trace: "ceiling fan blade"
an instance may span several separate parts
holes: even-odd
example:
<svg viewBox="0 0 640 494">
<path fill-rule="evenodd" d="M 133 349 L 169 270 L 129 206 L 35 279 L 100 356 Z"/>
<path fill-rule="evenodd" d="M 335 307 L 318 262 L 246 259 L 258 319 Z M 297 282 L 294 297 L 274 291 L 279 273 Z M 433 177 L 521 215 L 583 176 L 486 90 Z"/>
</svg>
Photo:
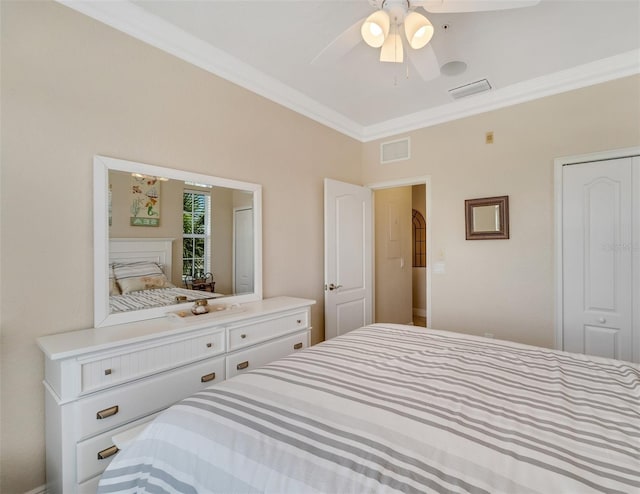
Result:
<svg viewBox="0 0 640 494">
<path fill-rule="evenodd" d="M 457 13 L 472 12 L 501 10 L 517 8 L 534 6 L 538 4 L 540 0 L 416 0 L 411 2 L 412 6 L 421 7 L 431 13 Z"/>
<path fill-rule="evenodd" d="M 355 23 L 344 31 L 330 43 L 312 59 L 311 64 L 320 66 L 332 64 L 344 56 L 362 41 L 361 28 L 364 19 L 360 19 Z"/>
<path fill-rule="evenodd" d="M 424 81 L 430 81 L 440 76 L 440 66 L 435 53 L 431 45 L 429 44 L 426 46 L 417 50 L 409 50 L 409 60 L 416 71 Z"/>
</svg>

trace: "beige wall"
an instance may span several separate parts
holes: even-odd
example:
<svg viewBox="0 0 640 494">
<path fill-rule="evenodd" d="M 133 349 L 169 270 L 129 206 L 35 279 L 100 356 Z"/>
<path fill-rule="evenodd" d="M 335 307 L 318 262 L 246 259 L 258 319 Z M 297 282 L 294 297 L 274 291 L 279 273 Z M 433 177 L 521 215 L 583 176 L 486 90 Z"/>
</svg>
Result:
<svg viewBox="0 0 640 494">
<path fill-rule="evenodd" d="M 432 262 L 444 261 L 446 273 L 432 275 L 432 327 L 481 334 L 491 331 L 496 337 L 549 347 L 553 345 L 554 287 L 553 278 L 553 160 L 557 157 L 640 145 L 640 77 L 635 76 L 554 96 L 416 131 L 411 133 L 411 160 L 390 165 L 379 165 L 380 141 L 364 144 L 363 183 L 376 183 L 407 177 L 431 175 L 431 222 Z M 509 194 L 511 239 L 507 240 L 465 241 L 464 199 Z M 486 131 L 494 131 L 495 144 L 484 144 Z"/>
<path fill-rule="evenodd" d="M 289 294 L 318 300 L 312 311 L 313 343 L 323 338 L 323 184 L 323 176 L 359 183 L 362 144 L 53 2 L 1 2 L 2 79 L 1 220 L 2 233 L 1 326 L 2 425 L 1 452 L 1 493 L 21 493 L 44 484 L 44 437 L 43 358 L 35 343 L 37 336 L 90 327 L 93 321 L 92 157 L 97 154 L 263 184 L 264 296 Z"/>
<path fill-rule="evenodd" d="M 402 323 L 406 324 L 412 322 L 412 251 L 411 210 L 412 186 L 374 190 L 374 205 L 375 235 L 374 239 L 375 247 L 375 305 L 374 322 Z"/>
</svg>

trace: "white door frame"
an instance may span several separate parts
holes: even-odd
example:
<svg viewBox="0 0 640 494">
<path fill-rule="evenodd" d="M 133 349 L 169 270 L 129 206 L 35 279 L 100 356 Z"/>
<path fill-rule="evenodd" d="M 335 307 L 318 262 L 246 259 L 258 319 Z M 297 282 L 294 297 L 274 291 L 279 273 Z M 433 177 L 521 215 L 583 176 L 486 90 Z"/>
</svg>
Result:
<svg viewBox="0 0 640 494">
<path fill-rule="evenodd" d="M 368 184 L 366 186 L 374 191 L 379 189 L 383 189 L 417 185 L 425 185 L 426 205 L 425 203 L 426 219 L 426 277 L 426 326 L 430 329 L 432 318 L 431 289 L 431 264 L 432 241 L 431 228 L 432 213 L 431 200 L 431 175 L 406 178 Z M 373 291 L 372 310 L 375 315 L 375 244 L 374 242 L 372 256 Z M 373 196 L 372 215 L 375 208 L 375 196 Z M 372 216 L 373 229 L 375 229 L 375 218 Z M 375 236 L 375 230 L 372 234 Z"/>
<path fill-rule="evenodd" d="M 640 155 L 640 146 L 571 156 L 559 157 L 554 160 L 554 238 L 555 290 L 554 316 L 555 324 L 555 347 L 558 351 L 563 349 L 563 258 L 562 254 L 563 250 L 562 231 L 563 233 L 562 208 L 563 193 L 562 166 L 567 165 L 609 160 Z M 636 308 L 633 316 L 634 334 L 640 319 L 640 310 L 635 303 Z M 634 293 L 640 293 L 640 288 L 637 281 L 639 267 L 635 267 L 636 271 L 634 278 Z M 639 239 L 640 232 L 634 232 L 634 239 Z M 634 353 L 640 353 L 640 349 L 635 348 Z M 634 198 L 634 207 L 637 202 Z"/>
</svg>

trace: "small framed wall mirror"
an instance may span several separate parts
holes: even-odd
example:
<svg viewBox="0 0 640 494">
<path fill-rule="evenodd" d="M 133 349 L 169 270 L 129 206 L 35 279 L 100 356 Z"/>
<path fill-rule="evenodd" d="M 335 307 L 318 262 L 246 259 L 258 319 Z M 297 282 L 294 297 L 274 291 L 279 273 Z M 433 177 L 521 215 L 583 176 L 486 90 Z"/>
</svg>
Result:
<svg viewBox="0 0 640 494">
<path fill-rule="evenodd" d="M 466 240 L 472 240 L 503 239 L 509 239 L 509 207 L 508 196 L 499 196 L 497 197 L 471 199 L 465 200 Z"/>
</svg>

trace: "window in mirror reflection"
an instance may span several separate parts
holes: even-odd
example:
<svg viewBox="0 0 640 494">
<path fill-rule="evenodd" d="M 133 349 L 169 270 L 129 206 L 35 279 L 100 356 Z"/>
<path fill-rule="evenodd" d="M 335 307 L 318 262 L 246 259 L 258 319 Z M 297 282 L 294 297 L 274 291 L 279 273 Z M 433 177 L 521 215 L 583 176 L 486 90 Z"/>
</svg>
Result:
<svg viewBox="0 0 640 494">
<path fill-rule="evenodd" d="M 183 281 L 189 277 L 198 279 L 203 278 L 205 273 L 211 272 L 211 251 L 210 247 L 211 233 L 211 195 L 208 191 L 185 189 L 183 196 L 183 243 L 182 266 Z"/>
</svg>

